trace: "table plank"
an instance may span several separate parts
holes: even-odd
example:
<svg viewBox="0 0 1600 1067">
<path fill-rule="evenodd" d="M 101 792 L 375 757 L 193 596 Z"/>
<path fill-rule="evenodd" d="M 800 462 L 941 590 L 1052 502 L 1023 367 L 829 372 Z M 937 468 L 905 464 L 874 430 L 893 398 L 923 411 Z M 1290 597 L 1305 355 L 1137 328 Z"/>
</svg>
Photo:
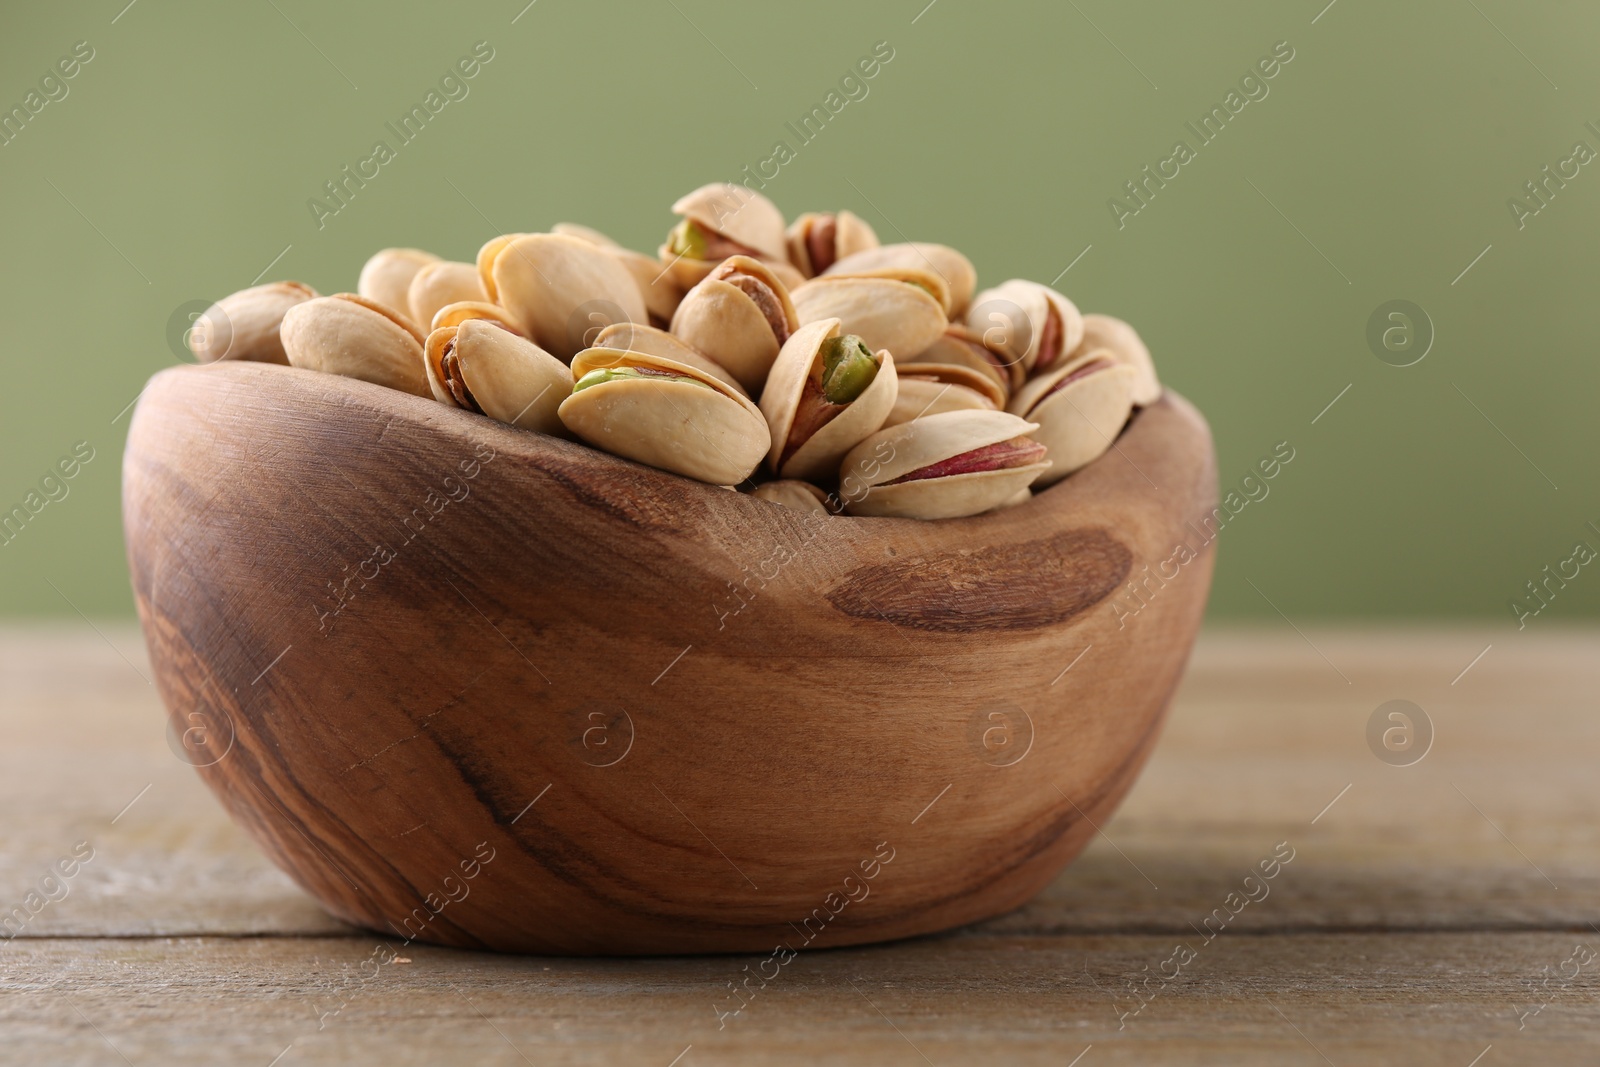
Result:
<svg viewBox="0 0 1600 1067">
<path fill-rule="evenodd" d="M 330 919 L 256 851 L 168 744 L 136 629 L 0 629 L 0 811 L 0 915 L 14 907 L 81 841 L 95 855 L 0 951 L 0 1056 L 101 1064 L 131 1062 L 238 1062 L 327 1063 L 533 1062 L 666 1064 L 692 1043 L 680 1067 L 716 1062 L 1067 1062 L 1093 1043 L 1081 1067 L 1115 1063 L 1467 1063 L 1493 1043 L 1483 1063 L 1596 1063 L 1600 1019 L 1592 964 L 1550 994 L 1536 988 L 1580 943 L 1600 951 L 1600 843 L 1597 839 L 1600 663 L 1596 630 L 1214 631 L 1203 635 L 1165 736 L 1140 783 L 1082 858 L 1025 908 L 946 936 L 875 948 L 805 953 L 721 1031 L 712 1005 L 759 959 L 563 960 L 478 955 L 414 946 L 369 979 L 359 969 L 379 939 Z M 1364 730 L 1374 707 L 1397 696 L 1423 706 L 1437 731 L 1433 749 L 1414 767 L 1387 766 L 1369 750 Z M 1158 971 L 1180 941 L 1199 946 L 1197 961 L 1121 1030 L 1117 1014 L 1135 1006 L 1127 985 Z M 1295 851 L 1262 898 L 1231 915 L 1226 901 L 1281 841 Z M 1201 924 L 1221 907 L 1227 928 L 1210 943 Z M 1517 1012 L 1549 1003 L 1519 1031 Z"/>
</svg>

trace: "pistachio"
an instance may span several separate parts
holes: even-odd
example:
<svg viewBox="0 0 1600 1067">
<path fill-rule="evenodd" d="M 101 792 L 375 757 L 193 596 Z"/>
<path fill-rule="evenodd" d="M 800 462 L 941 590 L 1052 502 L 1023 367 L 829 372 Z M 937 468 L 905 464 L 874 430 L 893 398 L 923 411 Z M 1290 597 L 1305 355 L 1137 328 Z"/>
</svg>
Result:
<svg viewBox="0 0 1600 1067">
<path fill-rule="evenodd" d="M 521 334 L 520 326 L 505 309 L 496 304 L 479 300 L 456 302 L 443 306 L 433 315 L 430 325 L 430 331 L 449 326 L 457 326 L 468 320 L 480 319 L 494 322 L 510 331 Z"/>
<path fill-rule="evenodd" d="M 860 336 L 869 349 L 909 355 L 923 351 L 942 334 L 948 324 L 939 301 L 923 285 L 882 277 L 841 277 L 823 276 L 805 283 L 793 292 L 793 304 L 801 325 L 838 317 L 843 331 Z M 923 278 L 936 286 L 938 280 Z"/>
<path fill-rule="evenodd" d="M 1004 389 L 983 373 L 961 365 L 915 362 L 898 366 L 897 373 L 900 380 L 898 398 L 884 425 L 894 425 L 929 415 L 956 410 L 1001 410 L 1006 400 Z"/>
<path fill-rule="evenodd" d="M 1142 407 L 1157 402 L 1162 392 L 1150 352 L 1134 328 L 1123 320 L 1102 314 L 1085 314 L 1083 318 L 1084 332 L 1082 341 L 1067 360 L 1074 361 L 1092 352 L 1103 349 L 1110 351 L 1118 361 L 1136 370 L 1132 395 L 1133 405 Z"/>
<path fill-rule="evenodd" d="M 423 339 L 408 318 L 379 303 L 354 294 L 338 294 L 328 297 L 319 297 L 294 305 L 284 314 L 280 334 L 290 366 L 351 377 L 424 397 L 431 395 L 424 364 Z"/>
<path fill-rule="evenodd" d="M 292 307 L 318 296 L 315 290 L 299 282 L 283 281 L 256 286 L 225 296 L 200 316 L 186 338 L 188 346 L 201 363 L 222 360 L 240 360 L 281 364 L 289 363 L 280 336 L 280 326 L 285 313 Z"/>
<path fill-rule="evenodd" d="M 968 326 L 1009 359 L 1019 361 L 1026 372 L 1041 373 L 1061 364 L 1081 343 L 1084 331 L 1082 316 L 1072 301 L 1047 286 L 1022 279 L 1012 279 L 995 288 L 979 293 L 968 315 Z"/>
<path fill-rule="evenodd" d="M 835 214 L 817 213 L 803 213 L 789 228 L 786 235 L 789 261 L 804 278 L 808 279 L 824 272 L 838 261 L 859 252 L 878 247 L 879 241 L 871 226 L 852 212 L 844 210 Z"/>
<path fill-rule="evenodd" d="M 671 208 L 681 219 L 658 251 L 662 263 L 685 289 L 698 284 L 720 261 L 737 254 L 770 261 L 785 261 L 786 253 L 783 215 L 770 200 L 747 187 L 729 183 L 713 183 L 701 187 L 679 199 Z"/>
<path fill-rule="evenodd" d="M 857 335 L 840 335 L 839 319 L 828 319 L 803 326 L 786 342 L 775 363 L 759 403 L 771 434 L 767 465 L 782 478 L 828 478 L 837 469 L 840 459 L 859 441 L 878 430 L 895 403 L 898 387 L 893 358 L 887 351 L 871 352 Z"/>
<path fill-rule="evenodd" d="M 955 319 L 964 315 L 971 301 L 976 284 L 976 270 L 968 258 L 954 249 L 940 244 L 920 242 L 908 242 L 864 249 L 842 257 L 821 273 L 831 276 L 897 276 L 898 272 L 910 270 L 931 273 L 940 280 L 946 294 L 941 301 L 947 317 Z"/>
<path fill-rule="evenodd" d="M 1044 446 L 1029 436 L 1040 427 L 1006 411 L 962 410 L 930 415 L 883 429 L 857 444 L 845 457 L 840 470 L 841 495 L 850 514 L 931 519 L 960 517 L 982 513 L 1012 499 L 1051 466 Z"/>
<path fill-rule="evenodd" d="M 560 405 L 558 415 L 572 433 L 595 447 L 623 457 L 715 485 L 733 485 L 748 479 L 771 444 L 765 420 L 751 401 L 700 369 L 655 355 L 593 347 L 575 356 L 570 370 L 577 387 Z"/>
<path fill-rule="evenodd" d="M 729 371 L 667 332 L 652 326 L 630 323 L 619 323 L 603 328 L 594 338 L 594 347 L 639 352 L 658 356 L 691 366 L 714 377 L 742 395 L 749 396 Z"/>
<path fill-rule="evenodd" d="M 378 251 L 366 261 L 360 273 L 357 286 L 357 294 L 368 300 L 376 302 L 404 317 L 410 317 L 409 287 L 416 274 L 425 266 L 439 261 L 439 257 L 422 250 L 407 248 L 391 248 Z"/>
<path fill-rule="evenodd" d="M 835 509 L 829 506 L 828 498 L 824 491 L 812 483 L 800 480 L 784 479 L 767 482 L 755 487 L 751 492 L 753 496 L 803 512 L 827 515 L 835 514 Z"/>
<path fill-rule="evenodd" d="M 618 260 L 634 278 L 646 307 L 650 324 L 664 328 L 670 321 L 686 290 L 656 259 L 624 247 L 606 235 L 592 228 L 572 223 L 557 223 L 551 232 L 577 237 L 603 249 Z"/>
<path fill-rule="evenodd" d="M 977 371 L 998 384 L 1007 396 L 1023 384 L 1024 372 L 1021 363 L 984 344 L 981 336 L 963 324 L 952 321 L 941 337 L 903 364 L 929 363 L 965 366 Z"/>
<path fill-rule="evenodd" d="M 408 287 L 406 303 L 412 322 L 422 328 L 427 328 L 440 308 L 460 302 L 485 300 L 485 296 L 474 264 L 438 260 L 422 266 L 413 277 Z"/>
<path fill-rule="evenodd" d="M 564 234 L 528 234 L 491 240 L 480 252 L 478 261 L 480 274 L 486 265 L 493 284 L 490 296 L 509 311 L 527 337 L 558 358 L 567 361 L 586 346 L 585 334 L 595 327 L 622 321 L 644 323 L 647 315 L 642 297 L 632 275 L 611 255 L 587 241 Z"/>
<path fill-rule="evenodd" d="M 677 338 L 728 370 L 745 389 L 753 393 L 760 389 L 781 348 L 799 324 L 787 290 L 765 263 L 737 254 L 718 265 L 684 297 L 672 319 L 671 332 Z"/>
<path fill-rule="evenodd" d="M 439 327 L 430 334 L 425 345 L 425 368 L 432 395 L 440 402 L 488 416 L 503 423 L 558 436 L 570 436 L 556 412 L 570 391 L 571 373 L 565 364 L 518 334 L 488 319 L 468 319 L 457 325 Z"/>
<path fill-rule="evenodd" d="M 1085 466 L 1109 449 L 1129 417 L 1138 371 L 1118 361 L 1110 349 L 1100 349 L 1029 381 L 1011 400 L 1010 411 L 1040 424 L 1037 438 L 1047 446 L 1054 465 L 1038 484 L 1048 485 Z"/>
</svg>

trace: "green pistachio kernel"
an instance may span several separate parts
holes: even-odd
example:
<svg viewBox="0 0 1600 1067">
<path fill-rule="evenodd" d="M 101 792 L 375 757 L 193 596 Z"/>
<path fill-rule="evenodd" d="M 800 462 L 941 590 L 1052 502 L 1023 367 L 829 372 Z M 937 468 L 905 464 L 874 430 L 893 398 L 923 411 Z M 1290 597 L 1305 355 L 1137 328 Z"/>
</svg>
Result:
<svg viewBox="0 0 1600 1067">
<path fill-rule="evenodd" d="M 575 393 L 593 386 L 621 380 L 642 379 L 683 382 L 708 388 L 712 387 L 695 378 L 654 369 L 623 366 L 617 367 L 597 368 L 586 373 L 575 383 L 573 391 Z"/>
<path fill-rule="evenodd" d="M 691 219 L 684 218 L 671 232 L 668 249 L 675 255 L 693 259 L 705 259 L 707 242 L 704 234 Z"/>
<path fill-rule="evenodd" d="M 829 402 L 842 405 L 855 401 L 872 383 L 879 368 L 878 361 L 859 336 L 851 334 L 827 339 L 821 346 L 823 362 L 822 387 L 824 396 Z"/>
</svg>

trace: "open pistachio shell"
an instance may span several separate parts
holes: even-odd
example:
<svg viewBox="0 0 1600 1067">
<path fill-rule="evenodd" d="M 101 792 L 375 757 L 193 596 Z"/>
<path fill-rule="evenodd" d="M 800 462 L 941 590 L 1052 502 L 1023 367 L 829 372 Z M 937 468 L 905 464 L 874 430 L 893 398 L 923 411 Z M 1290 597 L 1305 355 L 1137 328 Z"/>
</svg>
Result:
<svg viewBox="0 0 1600 1067">
<path fill-rule="evenodd" d="M 955 410 L 1000 410 L 1004 408 L 1006 396 L 1003 388 L 983 373 L 961 365 L 918 362 L 898 366 L 899 392 L 895 404 L 883 425 L 894 425 L 928 415 Z"/>
<path fill-rule="evenodd" d="M 1088 354 L 1101 349 L 1109 350 L 1120 362 L 1133 368 L 1136 372 L 1133 390 L 1133 405 L 1142 407 L 1153 403 L 1159 399 L 1162 389 L 1156 373 L 1151 354 L 1134 327 L 1121 319 L 1101 314 L 1087 314 L 1083 316 L 1084 330 L 1083 338 L 1077 349 L 1067 358 L 1070 363 Z"/>
<path fill-rule="evenodd" d="M 412 321 L 421 328 L 427 328 L 440 308 L 456 303 L 468 301 L 483 301 L 485 296 L 474 264 L 440 260 L 423 265 L 413 277 L 407 291 L 407 303 Z"/>
<path fill-rule="evenodd" d="M 911 355 L 923 351 L 946 331 L 947 321 L 939 301 L 918 285 L 880 277 L 824 277 L 808 281 L 793 292 L 793 303 L 801 324 L 832 318 L 841 319 L 841 332 L 859 335 L 871 350 L 889 349 L 890 353 Z"/>
<path fill-rule="evenodd" d="M 749 395 L 729 371 L 664 330 L 652 326 L 630 323 L 618 323 L 601 330 L 594 339 L 594 347 L 616 349 L 655 355 L 688 365 L 711 375 L 742 395 Z"/>
<path fill-rule="evenodd" d="M 863 276 L 894 276 L 893 271 L 913 270 L 931 273 L 940 279 L 947 293 L 942 303 L 947 316 L 954 319 L 964 315 L 971 301 L 975 289 L 977 276 L 974 266 L 965 255 L 948 246 L 922 242 L 909 242 L 870 248 L 842 257 L 825 271 L 824 275 Z"/>
<path fill-rule="evenodd" d="M 1132 394 L 1139 372 L 1117 360 L 1113 352 L 1103 348 L 1029 381 L 1011 401 L 1010 410 L 1041 425 L 1035 439 L 1046 445 L 1054 465 L 1039 483 L 1046 486 L 1085 466 L 1108 450 L 1124 426 L 1132 409 Z"/>
<path fill-rule="evenodd" d="M 788 229 L 786 236 L 789 261 L 804 278 L 810 278 L 827 270 L 833 263 L 859 252 L 878 247 L 880 241 L 871 226 L 858 216 L 846 209 L 835 213 L 803 213 Z"/>
<path fill-rule="evenodd" d="M 515 240 L 528 234 L 511 233 L 490 238 L 480 249 L 476 258 L 476 264 L 485 297 L 489 302 L 498 302 L 499 296 L 493 273 L 494 263 L 502 251 Z"/>
<path fill-rule="evenodd" d="M 424 367 L 423 338 L 407 317 L 382 304 L 354 294 L 337 294 L 297 303 L 284 314 L 280 334 L 290 366 L 343 375 L 424 397 L 431 396 Z"/>
<path fill-rule="evenodd" d="M 748 479 L 768 450 L 771 440 L 764 417 L 752 402 L 701 370 L 663 357 L 614 349 L 590 348 L 573 358 L 571 373 L 576 384 L 592 371 L 643 371 L 650 376 L 625 377 L 577 388 L 561 403 L 558 414 L 567 427 L 582 440 L 604 451 L 715 485 L 734 485 Z"/>
<path fill-rule="evenodd" d="M 809 482 L 799 480 L 785 479 L 763 483 L 754 489 L 750 495 L 803 512 L 831 515 L 835 513 L 829 506 L 827 496 L 821 488 Z"/>
<path fill-rule="evenodd" d="M 657 259 L 624 247 L 606 235 L 589 227 L 573 223 L 558 223 L 552 228 L 552 232 L 579 238 L 604 249 L 621 263 L 634 278 L 646 307 L 651 325 L 663 325 L 669 322 L 686 289 Z"/>
<path fill-rule="evenodd" d="M 1077 349 L 1083 338 L 1083 318 L 1071 300 L 1045 285 L 1021 279 L 1012 279 L 995 288 L 978 294 L 969 312 L 967 325 L 981 336 L 987 344 L 1014 360 L 1019 360 L 1027 373 L 1041 373 L 1059 366 Z M 1020 312 L 1022 321 L 1011 321 Z"/>
<path fill-rule="evenodd" d="M 1039 428 L 1036 424 L 1002 411 L 969 410 L 946 412 L 887 427 L 856 445 L 845 458 L 840 468 L 840 494 L 850 514 L 931 519 L 960 517 L 985 512 L 1016 496 L 1050 466 L 1050 460 L 1027 457 L 1026 438 Z M 1020 439 L 1025 447 L 1012 450 L 1030 461 L 1015 465 L 899 481 L 931 467 Z"/>
<path fill-rule="evenodd" d="M 500 239 L 490 242 L 479 255 L 480 269 L 487 253 L 496 301 L 514 316 L 525 335 L 547 351 L 565 361 L 583 349 L 598 329 L 617 321 L 646 322 L 646 312 L 642 296 L 630 272 L 612 255 L 587 241 L 562 234 L 530 234 L 518 236 L 491 249 Z"/>
<path fill-rule="evenodd" d="M 830 404 L 823 392 L 823 345 L 840 334 L 840 320 L 829 319 L 804 325 L 783 345 L 761 396 L 760 406 L 772 435 L 767 465 L 782 478 L 813 479 L 832 476 L 846 451 L 879 429 L 896 402 L 898 383 L 892 354 L 882 349 L 873 355 L 879 365 L 870 383 L 854 399 L 842 404 Z M 870 370 L 865 355 L 861 356 L 863 368 Z M 817 427 L 816 419 L 827 419 Z M 804 432 L 804 440 L 793 439 Z"/>
<path fill-rule="evenodd" d="M 786 256 L 784 219 L 781 212 L 770 199 L 744 186 L 730 183 L 710 183 L 682 197 L 671 206 L 674 213 L 694 223 L 704 231 L 718 235 L 753 250 L 763 258 L 781 260 Z"/>
<path fill-rule="evenodd" d="M 686 295 L 673 316 L 671 334 L 725 368 L 752 394 L 760 389 L 781 347 L 800 324 L 788 292 L 766 264 L 745 256 L 730 256 Z"/>
<path fill-rule="evenodd" d="M 924 350 L 901 364 L 930 363 L 966 366 L 988 377 L 1001 387 L 1007 396 L 1022 385 L 1025 375 L 1020 362 L 985 345 L 980 335 L 959 322 L 951 322 L 944 333 Z"/>
<path fill-rule="evenodd" d="M 443 306 L 434 315 L 430 324 L 430 332 L 448 326 L 456 326 L 468 320 L 479 319 L 494 322 L 513 332 L 521 334 L 520 324 L 502 307 L 486 301 L 474 300 L 454 303 Z"/>
<path fill-rule="evenodd" d="M 357 294 L 364 298 L 381 304 L 402 316 L 410 317 L 409 287 L 416 274 L 425 266 L 439 261 L 439 257 L 422 250 L 405 248 L 391 248 L 378 251 L 365 262 L 358 279 Z"/>
<path fill-rule="evenodd" d="M 549 434 L 570 436 L 556 411 L 570 393 L 571 375 L 569 367 L 525 338 L 488 320 L 471 318 L 456 326 L 439 327 L 428 336 L 425 347 L 427 380 L 434 398 L 448 405 L 474 411 L 504 423 Z"/>
<path fill-rule="evenodd" d="M 222 360 L 240 360 L 282 364 L 289 363 L 280 336 L 281 320 L 290 308 L 318 296 L 314 289 L 299 282 L 283 281 L 254 286 L 222 298 L 198 318 L 186 338 L 187 345 L 201 363 Z"/>
</svg>

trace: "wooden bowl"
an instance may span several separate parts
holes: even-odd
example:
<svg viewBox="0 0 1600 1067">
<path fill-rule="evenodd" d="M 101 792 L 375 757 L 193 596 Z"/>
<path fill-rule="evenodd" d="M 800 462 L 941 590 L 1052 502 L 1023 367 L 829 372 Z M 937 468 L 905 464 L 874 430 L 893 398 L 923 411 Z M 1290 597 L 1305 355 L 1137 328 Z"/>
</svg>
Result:
<svg viewBox="0 0 1600 1067">
<path fill-rule="evenodd" d="M 1075 856 L 1110 815 L 1148 757 L 1200 623 L 1213 561 L 1198 524 L 1216 501 L 1215 461 L 1204 419 L 1172 393 L 1137 415 L 1110 454 L 1025 504 L 987 516 L 938 522 L 812 516 L 365 383 L 278 366 L 231 362 L 165 370 L 151 379 L 133 419 L 124 464 L 125 527 L 135 595 L 174 744 L 271 858 L 337 917 L 403 939 L 521 952 L 584 954 L 755 952 L 872 942 L 946 929 L 1019 907 Z"/>
</svg>

